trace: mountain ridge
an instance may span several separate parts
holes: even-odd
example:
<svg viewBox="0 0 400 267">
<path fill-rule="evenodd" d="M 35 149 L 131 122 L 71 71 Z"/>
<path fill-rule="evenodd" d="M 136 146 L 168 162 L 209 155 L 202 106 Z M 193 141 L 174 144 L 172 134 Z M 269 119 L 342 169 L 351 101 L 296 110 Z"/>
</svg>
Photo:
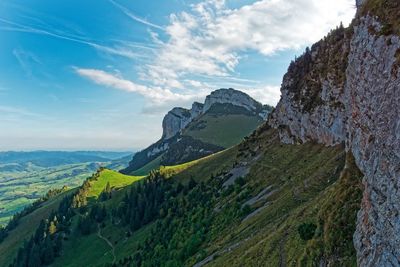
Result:
<svg viewBox="0 0 400 267">
<path fill-rule="evenodd" d="M 193 103 L 191 109 L 187 109 L 179 107 L 175 107 L 164 116 L 162 123 L 163 131 L 161 139 L 147 148 L 135 154 L 128 168 L 121 171 L 126 174 L 133 173 L 140 169 L 149 169 L 144 166 L 149 165 L 153 166 L 160 164 L 165 165 L 178 164 L 182 163 L 212 154 L 237 143 L 244 137 L 250 133 L 265 119 L 267 114 L 273 109 L 270 106 L 261 104 L 243 92 L 231 88 L 227 89 L 219 89 L 212 92 L 205 99 L 204 104 L 197 102 Z M 218 130 L 223 133 L 228 125 L 227 120 L 237 117 L 237 122 L 241 121 L 244 131 L 236 126 L 232 121 L 234 128 L 229 130 L 237 140 L 226 143 L 222 140 L 217 138 L 205 138 L 204 129 L 211 128 L 207 125 L 212 123 L 213 127 L 217 127 L 217 122 L 222 127 Z M 168 150 L 175 151 L 173 154 L 180 154 L 180 156 L 174 156 L 175 160 L 174 162 L 169 159 L 160 159 Z M 177 151 L 183 152 L 183 142 L 187 148 L 186 153 L 177 153 Z M 217 133 L 213 132 L 212 135 L 217 136 Z"/>
</svg>

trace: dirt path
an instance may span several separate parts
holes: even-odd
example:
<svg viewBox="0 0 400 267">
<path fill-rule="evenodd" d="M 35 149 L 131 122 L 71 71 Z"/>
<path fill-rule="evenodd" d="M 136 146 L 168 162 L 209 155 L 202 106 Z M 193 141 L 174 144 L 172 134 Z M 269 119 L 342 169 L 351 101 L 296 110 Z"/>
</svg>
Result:
<svg viewBox="0 0 400 267">
<path fill-rule="evenodd" d="M 114 264 L 116 262 L 115 249 L 114 245 L 105 237 L 103 235 L 102 237 L 100 224 L 97 224 L 98 228 L 97 236 L 105 241 L 111 248 L 112 256 L 113 256 L 113 260 L 112 264 Z"/>
</svg>

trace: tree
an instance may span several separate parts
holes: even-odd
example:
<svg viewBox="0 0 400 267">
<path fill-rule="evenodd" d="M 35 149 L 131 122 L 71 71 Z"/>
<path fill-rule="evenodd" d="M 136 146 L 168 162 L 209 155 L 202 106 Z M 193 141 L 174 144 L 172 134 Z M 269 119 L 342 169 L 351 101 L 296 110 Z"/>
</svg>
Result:
<svg viewBox="0 0 400 267">
<path fill-rule="evenodd" d="M 57 228 L 54 221 L 51 221 L 49 227 L 48 231 L 50 235 L 52 235 L 56 233 L 57 229 Z"/>
</svg>

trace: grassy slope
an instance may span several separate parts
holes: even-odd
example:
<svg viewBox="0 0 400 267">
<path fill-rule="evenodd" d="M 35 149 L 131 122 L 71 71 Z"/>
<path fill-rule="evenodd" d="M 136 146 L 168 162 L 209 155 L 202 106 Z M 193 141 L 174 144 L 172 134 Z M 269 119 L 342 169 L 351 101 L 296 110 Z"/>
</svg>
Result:
<svg viewBox="0 0 400 267">
<path fill-rule="evenodd" d="M 59 204 L 65 195 L 74 193 L 76 189 L 73 189 L 43 203 L 41 207 L 37 209 L 30 214 L 22 218 L 16 228 L 10 232 L 6 239 L 0 244 L 0 266 L 6 266 L 12 261 L 18 250 L 22 245 L 25 239 L 28 239 L 35 231 L 39 223 L 43 219 L 47 219 L 50 214 L 53 210 L 57 210 Z"/>
<path fill-rule="evenodd" d="M 56 210 L 62 198 L 67 194 L 76 191 L 74 189 L 60 195 L 46 202 L 41 207 L 25 217 L 22 218 L 17 228 L 10 232 L 8 237 L 0 244 L 0 266 L 6 266 L 14 257 L 19 247 L 23 244 L 23 240 L 28 238 L 33 234 L 41 219 L 47 219 L 52 210 Z M 125 187 L 130 184 L 143 178 L 139 176 L 127 176 L 111 170 L 106 169 L 102 171 L 100 176 L 97 181 L 92 182 L 89 194 L 89 198 L 97 198 L 106 186 L 107 182 L 110 182 L 111 187 L 118 189 L 118 188 Z M 91 256 L 97 259 L 101 251 L 109 248 L 104 241 L 97 243 L 92 240 L 101 241 L 96 239 L 99 238 L 95 235 L 84 239 L 79 239 L 79 246 L 76 246 L 75 242 L 69 242 L 75 244 L 65 250 L 74 252 L 81 251 L 86 251 L 85 248 L 92 244 L 96 244 L 97 250 L 93 250 L 92 253 L 85 253 L 80 260 L 87 259 L 87 260 L 92 259 Z"/>
<path fill-rule="evenodd" d="M 63 257 L 57 258 L 55 262 L 52 266 L 57 267 L 72 266 L 102 266 L 106 263 L 112 263 L 111 249 L 104 241 L 98 237 L 97 232 L 87 236 L 83 236 L 76 232 L 69 240 L 65 242 Z M 167 175 L 176 175 L 173 177 L 184 182 L 192 176 L 197 179 L 201 179 L 207 177 L 213 173 L 221 172 L 223 169 L 227 169 L 232 163 L 237 149 L 229 149 L 207 157 L 187 163 L 174 166 L 167 166 L 162 168 L 161 172 Z M 115 246 L 115 252 L 117 261 L 133 253 L 135 247 L 150 235 L 150 230 L 154 225 L 150 224 L 133 233 L 131 237 L 126 237 L 126 232 L 128 229 L 112 225 L 109 218 L 105 227 L 101 230 L 103 235 Z M 112 199 L 103 203 L 109 208 L 115 207 L 120 203 L 124 195 L 134 184 L 123 188 L 115 193 Z M 199 172 L 199 166 L 203 171 L 204 176 L 198 176 Z M 104 177 L 103 172 L 100 177 Z M 101 184 L 105 185 L 104 180 Z M 99 182 L 95 180 L 94 184 Z"/>
<path fill-rule="evenodd" d="M 242 115 L 240 114 L 216 116 L 211 114 L 205 114 L 198 119 L 188 127 L 188 129 L 184 131 L 183 135 L 191 136 L 204 142 L 221 146 L 227 148 L 235 145 L 242 141 L 243 137 L 248 135 L 255 130 L 262 121 L 259 117 Z M 205 127 L 201 129 L 194 127 L 200 123 L 205 124 Z"/>
<path fill-rule="evenodd" d="M 225 197 L 221 197 L 218 205 L 232 205 L 240 192 L 251 192 L 247 199 L 255 196 L 268 186 L 272 186 L 274 192 L 265 199 L 252 205 L 253 210 L 265 206 L 259 213 L 248 219 L 235 221 L 228 227 L 211 235 L 209 241 L 201 246 L 206 255 L 218 254 L 208 265 L 215 266 L 313 266 L 322 259 L 326 261 L 336 260 L 332 266 L 355 266 L 354 251 L 351 241 L 355 220 L 355 214 L 358 209 L 361 196 L 360 184 L 361 174 L 349 156 L 347 160 L 348 169 L 340 174 L 345 164 L 345 154 L 342 147 L 324 147 L 320 145 L 309 143 L 301 145 L 285 145 L 278 142 L 276 132 L 264 129 L 244 143 L 238 146 L 197 161 L 176 166 L 165 167 L 162 171 L 168 175 L 172 175 L 171 179 L 184 182 L 191 178 L 200 181 L 205 181 L 212 176 L 217 176 L 225 172 L 238 162 L 251 166 L 250 171 L 246 178 L 246 183 L 239 191 Z M 97 266 L 112 262 L 112 251 L 109 245 L 95 233 L 85 237 L 76 233 L 65 243 L 63 257 L 57 259 L 53 266 L 80 266 L 84 265 Z M 104 226 L 101 230 L 102 236 L 106 237 L 114 246 L 117 260 L 131 255 L 137 245 L 149 236 L 154 222 L 135 232 L 130 237 L 126 236 L 126 228 L 113 225 L 108 218 Z M 98 195 L 105 186 L 108 180 L 114 181 L 112 185 L 119 186 L 136 180 L 111 171 L 106 170 L 94 184 L 93 196 Z M 310 241 L 301 240 L 297 232 L 297 227 L 304 222 L 312 222 L 318 226 L 317 235 Z M 117 190 L 111 200 L 103 202 L 109 210 L 119 204 L 130 185 Z M 192 258 L 187 262 L 192 264 L 199 260 Z"/>
<path fill-rule="evenodd" d="M 229 169 L 235 161 L 246 162 L 252 166 L 247 177 L 247 182 L 241 190 L 251 192 L 250 198 L 269 186 L 273 185 L 274 193 L 264 200 L 253 205 L 253 210 L 266 205 L 259 213 L 247 220 L 234 222 L 232 226 L 212 237 L 202 248 L 209 255 L 215 253 L 219 256 L 209 263 L 210 266 L 278 266 L 282 264 L 289 266 L 313 266 L 322 259 L 326 261 L 338 260 L 331 266 L 354 266 L 355 262 L 351 238 L 355 221 L 355 214 L 358 209 L 361 196 L 360 184 L 361 174 L 351 159 L 347 159 L 348 169 L 341 173 L 346 160 L 342 146 L 328 147 L 310 143 L 299 145 L 285 145 L 278 142 L 276 134 L 270 130 L 266 132 L 242 145 L 192 163 L 164 168 L 177 181 L 186 181 L 191 177 L 200 181 L 219 174 Z M 95 234 L 85 237 L 75 236 L 66 245 L 65 256 L 57 260 L 55 266 L 79 266 L 83 262 L 89 261 L 93 266 L 111 262 L 110 255 L 111 249 Z M 102 232 L 115 246 L 117 260 L 132 254 L 136 246 L 149 235 L 152 223 L 136 232 L 129 238 L 125 236 L 126 229 L 113 225 L 108 221 Z M 311 222 L 318 225 L 318 234 L 310 241 L 301 240 L 296 229 L 302 222 Z M 106 207 L 117 206 L 128 187 L 126 187 L 116 193 L 112 200 L 106 202 Z M 93 254 L 88 254 L 87 259 L 82 256 L 73 256 L 75 252 L 98 250 Z M 229 205 L 234 199 L 220 199 L 221 204 Z M 253 158 L 259 159 L 251 164 Z M 189 263 L 197 262 L 194 258 Z"/>
<path fill-rule="evenodd" d="M 333 266 L 355 266 L 355 251 L 352 245 L 352 237 L 355 227 L 355 217 L 358 210 L 361 198 L 361 173 L 351 160 L 348 169 L 340 176 L 339 172 L 344 168 L 345 159 L 344 150 L 340 146 L 327 148 L 320 145 L 309 143 L 301 145 L 285 145 L 272 142 L 263 146 L 263 150 L 267 152 L 253 166 L 248 176 L 250 180 L 246 187 L 251 188 L 255 195 L 268 185 L 273 185 L 274 193 L 263 202 L 254 207 L 267 206 L 253 217 L 245 221 L 239 223 L 209 245 L 207 249 L 210 254 L 216 252 L 220 255 L 208 265 L 212 266 L 317 266 L 321 260 L 330 261 Z M 311 222 L 318 225 L 320 234 L 308 242 L 300 239 L 297 229 L 302 222 Z M 335 245 L 337 249 L 336 255 L 334 249 Z M 253 151 L 257 148 L 253 145 Z"/>
<path fill-rule="evenodd" d="M 131 173 L 131 175 L 139 176 L 146 175 L 151 171 L 151 170 L 156 169 L 160 166 L 160 161 L 161 163 L 162 157 L 164 155 L 161 155 L 152 161 L 148 163 L 139 169 Z"/>
<path fill-rule="evenodd" d="M 168 177 L 174 176 L 174 179 L 181 181 L 186 179 L 185 178 L 195 177 L 200 173 L 207 177 L 214 171 L 218 170 L 223 166 L 230 167 L 232 163 L 230 160 L 234 154 L 235 149 L 233 148 L 231 149 L 225 150 L 211 155 L 203 158 L 186 163 L 173 166 L 164 166 L 160 168 L 161 173 Z"/>
<path fill-rule="evenodd" d="M 143 178 L 145 176 L 130 176 L 122 174 L 118 172 L 107 169 L 104 169 L 101 173 L 99 178 L 95 181 L 91 182 L 91 186 L 88 195 L 89 198 L 98 198 L 98 197 L 105 188 L 108 182 L 109 182 L 111 187 L 116 189 L 119 188 L 124 187 Z"/>
</svg>

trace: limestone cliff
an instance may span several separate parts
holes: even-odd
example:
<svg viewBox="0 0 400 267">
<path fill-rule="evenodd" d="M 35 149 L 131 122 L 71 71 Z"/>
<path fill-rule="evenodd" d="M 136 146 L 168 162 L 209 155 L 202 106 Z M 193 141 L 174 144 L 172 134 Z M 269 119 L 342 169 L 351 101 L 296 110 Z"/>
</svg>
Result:
<svg viewBox="0 0 400 267">
<path fill-rule="evenodd" d="M 315 45 L 291 65 L 283 80 L 281 91 L 282 97 L 274 112 L 270 116 L 269 125 L 279 130 L 281 140 L 286 143 L 314 141 L 331 146 L 345 141 L 347 150 L 351 150 L 358 166 L 364 175 L 364 193 L 361 210 L 358 215 L 357 228 L 354 238 L 354 244 L 356 248 L 358 265 L 363 266 L 400 266 L 400 260 L 400 95 L 400 39 L 396 32 L 393 21 L 388 21 L 391 14 L 400 14 L 400 5 L 398 1 L 356 1 L 358 9 L 357 17 L 349 29 L 338 28 L 326 38 Z M 370 9 L 375 4 L 379 8 L 387 8 L 379 13 L 380 17 Z"/>
<path fill-rule="evenodd" d="M 261 113 L 263 108 L 261 104 L 253 99 L 248 95 L 240 91 L 235 90 L 231 88 L 227 89 L 221 89 L 214 91 L 206 97 L 203 109 L 203 113 L 210 109 L 212 105 L 216 103 L 225 104 L 230 104 L 241 107 L 245 108 L 249 111 Z"/>
<path fill-rule="evenodd" d="M 347 70 L 346 101 L 346 114 L 348 118 L 347 129 L 348 136 L 347 145 L 354 155 L 358 166 L 365 175 L 364 182 L 365 187 L 361 210 L 358 217 L 357 231 L 353 239 L 358 253 L 359 266 L 400 266 L 400 260 L 400 129 L 400 72 L 398 55 L 400 50 L 400 37 L 393 35 L 385 36 L 377 34 L 382 28 L 382 24 L 371 16 L 361 17 L 359 25 L 355 26 L 355 33 L 351 43 L 351 50 L 349 58 L 349 66 Z"/>
<path fill-rule="evenodd" d="M 182 108 L 177 107 L 168 112 L 166 116 L 164 118 L 162 123 L 163 131 L 162 139 L 168 139 L 174 136 L 182 129 L 186 127 L 188 123 L 192 120 L 191 113 L 189 110 Z"/>
</svg>

